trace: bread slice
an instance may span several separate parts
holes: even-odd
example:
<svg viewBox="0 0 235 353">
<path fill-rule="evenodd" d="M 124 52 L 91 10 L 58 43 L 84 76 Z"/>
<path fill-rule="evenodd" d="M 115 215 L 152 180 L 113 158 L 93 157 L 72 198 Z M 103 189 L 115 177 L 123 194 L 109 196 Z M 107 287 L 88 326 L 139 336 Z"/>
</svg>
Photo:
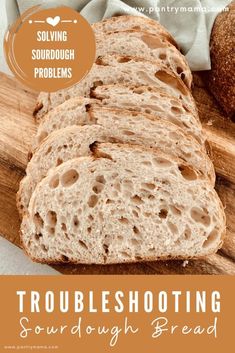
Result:
<svg viewBox="0 0 235 353">
<path fill-rule="evenodd" d="M 132 57 L 113 55 L 107 55 L 98 59 L 86 77 L 79 83 L 69 88 L 52 93 L 47 93 L 43 92 L 39 95 L 37 104 L 34 113 L 38 121 L 48 112 L 60 104 L 73 97 L 80 96 L 90 97 L 90 93 L 92 89 L 99 85 L 108 84 L 114 84 L 121 83 L 135 85 L 151 85 L 161 89 L 165 92 L 180 99 L 190 112 L 197 114 L 196 106 L 193 98 L 190 92 L 179 77 L 175 76 L 172 72 L 165 68 L 159 63 Z"/>
<path fill-rule="evenodd" d="M 158 22 L 147 17 L 143 16 L 120 15 L 122 16 L 115 16 L 93 24 L 92 27 L 96 35 L 103 34 L 101 33 L 108 32 L 128 30 L 135 30 L 146 31 L 158 37 L 160 37 L 166 40 L 176 47 L 178 47 L 175 41 L 169 32 Z"/>
<path fill-rule="evenodd" d="M 139 57 L 145 59 L 156 61 L 160 61 L 183 80 L 187 87 L 190 88 L 192 81 L 192 75 L 185 57 L 171 44 L 166 40 L 158 36 L 142 31 L 131 30 L 127 31 L 104 33 L 101 35 L 96 35 L 96 56 L 103 56 L 107 54 L 130 55 L 134 57 Z"/>
<path fill-rule="evenodd" d="M 197 115 L 193 115 L 184 105 L 181 100 L 165 93 L 163 91 L 152 86 L 138 86 L 116 85 L 103 85 L 95 88 L 92 92 L 93 97 L 101 101 L 102 106 L 115 107 L 120 108 L 120 107 L 134 111 L 137 111 L 154 115 L 168 121 L 185 130 L 188 134 L 192 136 L 199 142 L 203 144 L 205 141 L 205 136 L 202 131 L 202 125 Z"/>
<path fill-rule="evenodd" d="M 95 99 L 86 98 L 80 97 L 76 97 L 70 99 L 59 105 L 45 115 L 42 120 L 38 127 L 37 132 L 32 142 L 31 151 L 33 153 L 48 135 L 54 131 L 61 129 L 68 126 L 77 125 L 84 125 L 95 124 L 91 117 L 89 112 L 91 107 L 100 105 L 100 101 Z"/>
<path fill-rule="evenodd" d="M 41 142 L 52 132 L 67 126 L 76 125 L 93 124 L 91 115 L 89 113 L 90 108 L 100 105 L 115 108 L 122 108 L 130 110 L 149 114 L 170 122 L 183 129 L 191 136 L 196 139 L 199 143 L 204 144 L 205 140 L 205 136 L 202 131 L 202 127 L 198 117 L 189 112 L 179 99 L 166 95 L 162 91 L 149 86 L 145 86 L 133 87 L 121 85 L 106 85 L 99 86 L 92 91 L 92 96 L 98 99 L 91 99 L 79 97 L 69 99 L 54 109 L 44 116 L 32 144 L 32 152 L 34 152 Z"/>
<path fill-rule="evenodd" d="M 24 217 L 21 228 L 22 243 L 26 251 L 32 259 L 39 262 L 54 263 L 68 262 L 90 264 L 103 264 L 131 262 L 172 258 L 195 258 L 213 253 L 222 245 L 222 237 L 225 231 L 225 219 L 222 205 L 212 186 L 195 170 L 183 162 L 159 151 L 136 146 L 107 144 L 102 144 L 94 147 L 94 155 L 71 160 L 50 171 L 47 177 L 38 184 L 30 200 L 29 213 Z"/>
<path fill-rule="evenodd" d="M 215 174 L 213 165 L 200 144 L 191 138 L 185 135 L 183 131 L 172 124 L 150 116 L 145 114 L 120 110 L 116 110 L 98 107 L 90 112 L 92 119 L 97 125 L 77 126 L 70 126 L 51 133 L 39 147 L 28 164 L 26 171 L 27 175 L 21 182 L 17 198 L 18 207 L 21 215 L 26 212 L 33 192 L 36 186 L 47 174 L 50 169 L 55 167 L 68 160 L 81 156 L 85 156 L 90 154 L 89 146 L 97 141 L 104 142 L 119 141 L 123 143 L 142 145 L 150 147 L 158 148 L 165 152 L 180 158 L 195 167 L 214 185 L 215 181 Z"/>
</svg>

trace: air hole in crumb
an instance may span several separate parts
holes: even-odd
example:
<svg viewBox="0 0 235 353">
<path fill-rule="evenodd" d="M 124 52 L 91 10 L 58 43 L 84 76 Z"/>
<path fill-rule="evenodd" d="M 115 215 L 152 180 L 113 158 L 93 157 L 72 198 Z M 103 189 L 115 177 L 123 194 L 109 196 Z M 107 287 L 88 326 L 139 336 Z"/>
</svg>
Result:
<svg viewBox="0 0 235 353">
<path fill-rule="evenodd" d="M 61 255 L 61 258 L 62 262 L 69 262 L 69 258 L 65 255 Z"/>
<path fill-rule="evenodd" d="M 63 223 L 61 224 L 61 228 L 65 233 L 67 231 L 67 227 L 65 223 Z"/>
<path fill-rule="evenodd" d="M 49 187 L 53 189 L 57 188 L 59 184 L 59 176 L 58 174 L 56 175 L 51 179 L 49 183 Z"/>
<path fill-rule="evenodd" d="M 144 93 L 144 89 L 139 87 L 140 88 L 135 88 L 133 89 L 133 93 L 139 94 L 143 94 Z"/>
<path fill-rule="evenodd" d="M 103 175 L 98 176 L 96 177 L 96 181 L 102 184 L 105 184 L 106 182 L 106 181 Z"/>
<path fill-rule="evenodd" d="M 109 246 L 107 244 L 103 244 L 103 248 L 106 255 L 109 253 Z"/>
<path fill-rule="evenodd" d="M 182 68 L 178 66 L 177 69 L 177 73 L 180 75 L 183 71 L 183 69 Z"/>
<path fill-rule="evenodd" d="M 149 161 L 142 161 L 141 164 L 147 166 L 152 166 L 152 163 Z"/>
<path fill-rule="evenodd" d="M 45 154 L 46 155 L 48 155 L 52 150 L 52 146 L 50 146 L 47 150 Z"/>
<path fill-rule="evenodd" d="M 55 228 L 53 227 L 47 227 L 47 231 L 49 234 L 50 235 L 54 235 L 55 233 Z"/>
<path fill-rule="evenodd" d="M 162 60 L 166 60 L 167 57 L 166 54 L 162 53 L 159 54 L 159 59 Z"/>
<path fill-rule="evenodd" d="M 88 233 L 90 234 L 92 230 L 92 228 L 90 227 L 88 227 L 87 230 Z"/>
<path fill-rule="evenodd" d="M 104 221 L 104 217 L 102 212 L 100 212 L 99 211 L 98 216 L 101 222 L 102 221 L 103 222 Z"/>
<path fill-rule="evenodd" d="M 103 190 L 104 186 L 103 184 L 99 183 L 98 183 L 94 185 L 92 189 L 96 194 L 98 194 Z"/>
<path fill-rule="evenodd" d="M 164 47 L 164 46 L 163 42 L 159 36 L 149 35 L 146 34 L 141 36 L 142 41 L 151 49 L 158 49 Z"/>
<path fill-rule="evenodd" d="M 195 207 L 191 209 L 191 217 L 195 222 L 203 224 L 205 226 L 209 226 L 211 221 L 210 217 L 207 212 L 197 207 Z"/>
<path fill-rule="evenodd" d="M 167 218 L 168 212 L 166 209 L 161 209 L 158 215 L 159 215 L 160 218 L 163 219 Z"/>
<path fill-rule="evenodd" d="M 133 228 L 133 232 L 137 235 L 141 234 L 140 233 L 139 229 L 135 226 Z"/>
<path fill-rule="evenodd" d="M 73 219 L 73 223 L 75 227 L 78 227 L 79 225 L 79 221 L 77 216 L 75 215 Z"/>
<path fill-rule="evenodd" d="M 35 235 L 35 239 L 38 240 L 43 236 L 41 233 L 36 233 Z"/>
<path fill-rule="evenodd" d="M 219 234 L 217 230 L 215 228 L 208 236 L 206 240 L 205 240 L 203 244 L 203 248 L 207 248 L 211 246 L 219 237 Z"/>
<path fill-rule="evenodd" d="M 58 166 L 62 164 L 63 162 L 63 160 L 59 158 L 57 160 L 56 166 Z"/>
<path fill-rule="evenodd" d="M 121 243 L 123 240 L 123 236 L 119 235 L 117 237 L 118 242 Z"/>
<path fill-rule="evenodd" d="M 118 61 L 120 63 L 125 63 L 131 61 L 131 58 L 127 57 L 123 57 L 125 56 L 118 58 L 117 62 Z"/>
<path fill-rule="evenodd" d="M 171 166 L 172 166 L 172 162 L 171 162 L 168 160 L 164 158 L 158 157 L 154 158 L 153 157 L 153 161 L 155 164 L 156 165 L 163 168 L 167 168 Z"/>
<path fill-rule="evenodd" d="M 41 249 L 45 252 L 49 251 L 48 250 L 48 247 L 43 244 L 41 244 Z"/>
<path fill-rule="evenodd" d="M 88 248 L 86 244 L 84 243 L 86 242 L 81 241 L 80 239 L 78 242 L 80 246 L 87 250 L 88 250 Z"/>
<path fill-rule="evenodd" d="M 113 186 L 116 190 L 120 192 L 121 190 L 121 188 L 120 183 L 115 183 Z"/>
<path fill-rule="evenodd" d="M 135 196 L 131 198 L 131 201 L 136 204 L 138 205 L 143 203 L 143 200 L 137 195 L 135 195 Z"/>
<path fill-rule="evenodd" d="M 133 210 L 132 212 L 135 217 L 138 218 L 139 218 L 139 215 L 137 211 Z"/>
<path fill-rule="evenodd" d="M 129 224 L 129 220 L 127 218 L 123 217 L 119 218 L 121 219 L 118 219 L 120 223 L 125 224 Z"/>
<path fill-rule="evenodd" d="M 61 177 L 61 183 L 63 187 L 69 187 L 73 185 L 78 180 L 79 176 L 78 172 L 76 170 L 72 169 L 64 173 Z"/>
<path fill-rule="evenodd" d="M 93 84 L 93 89 L 99 86 L 102 86 L 103 85 L 103 81 L 99 80 L 97 82 L 96 80 Z"/>
<path fill-rule="evenodd" d="M 129 130 L 122 130 L 122 133 L 125 135 L 130 136 L 135 135 L 135 133 Z"/>
<path fill-rule="evenodd" d="M 37 212 L 34 216 L 34 222 L 36 226 L 36 227 L 43 228 L 44 224 L 44 222 L 39 213 Z"/>
<path fill-rule="evenodd" d="M 187 87 L 182 84 L 181 83 L 176 77 L 167 72 L 162 70 L 157 70 L 159 71 L 155 72 L 155 77 L 164 83 L 170 86 L 175 89 L 175 88 L 179 90 L 183 95 L 187 96 L 188 94 Z M 182 100 L 182 95 L 181 98 Z"/>
<path fill-rule="evenodd" d="M 52 211 L 48 211 L 47 214 L 46 218 L 48 225 L 52 226 L 53 228 L 57 223 L 57 216 L 56 212 Z"/>
<path fill-rule="evenodd" d="M 95 195 L 91 195 L 88 201 L 88 205 L 90 208 L 94 208 L 96 205 L 98 201 L 98 197 Z"/>
<path fill-rule="evenodd" d="M 141 187 L 146 188 L 150 190 L 154 190 L 155 188 L 155 184 L 149 183 L 143 183 L 142 182 Z"/>
<path fill-rule="evenodd" d="M 140 243 L 137 239 L 133 238 L 130 240 L 130 241 L 133 246 L 138 246 Z"/>
<path fill-rule="evenodd" d="M 143 259 L 141 256 L 137 255 L 136 257 L 135 255 L 135 260 L 140 261 L 144 260 Z"/>
<path fill-rule="evenodd" d="M 180 216 L 182 214 L 181 210 L 176 207 L 177 206 L 171 205 L 170 204 L 170 209 L 172 213 L 173 214 L 177 216 Z"/>
<path fill-rule="evenodd" d="M 181 173 L 181 175 L 182 175 L 184 179 L 189 180 L 196 180 L 198 178 L 197 174 L 190 166 L 180 165 L 178 168 Z"/>
<path fill-rule="evenodd" d="M 176 114 L 181 114 L 182 112 L 182 110 L 180 108 L 173 106 L 172 105 L 171 110 L 172 112 Z"/>
<path fill-rule="evenodd" d="M 168 228 L 170 229 L 171 233 L 176 234 L 178 234 L 178 229 L 176 225 L 171 222 L 168 221 L 167 224 Z"/>
<path fill-rule="evenodd" d="M 191 231 L 188 226 L 185 228 L 184 235 L 185 239 L 188 240 L 191 238 Z"/>
<path fill-rule="evenodd" d="M 123 251 L 119 253 L 121 254 L 120 255 L 124 258 L 130 258 L 131 257 L 127 252 Z"/>
<path fill-rule="evenodd" d="M 92 215 L 89 215 L 88 218 L 91 222 L 95 219 L 94 218 Z"/>
<path fill-rule="evenodd" d="M 149 212 L 144 212 L 144 216 L 147 217 L 151 217 L 152 214 Z"/>
<path fill-rule="evenodd" d="M 114 202 L 110 199 L 107 199 L 106 202 L 106 204 L 112 204 Z"/>
</svg>

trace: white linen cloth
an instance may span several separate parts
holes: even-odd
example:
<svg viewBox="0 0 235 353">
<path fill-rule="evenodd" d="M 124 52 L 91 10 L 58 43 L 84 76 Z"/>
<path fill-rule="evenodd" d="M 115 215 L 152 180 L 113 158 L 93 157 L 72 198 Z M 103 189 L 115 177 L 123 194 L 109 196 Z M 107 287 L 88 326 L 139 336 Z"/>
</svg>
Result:
<svg viewBox="0 0 235 353">
<path fill-rule="evenodd" d="M 209 40 L 214 21 L 219 12 L 229 4 L 231 0 L 160 0 L 72 0 L 6 0 L 7 10 L 9 21 L 13 21 L 15 17 L 30 7 L 35 5 L 52 6 L 65 5 L 73 8 L 80 12 L 91 24 L 105 18 L 108 18 L 117 14 L 129 14 L 147 16 L 159 21 L 173 36 L 185 55 L 192 71 L 205 70 L 210 69 Z"/>
</svg>

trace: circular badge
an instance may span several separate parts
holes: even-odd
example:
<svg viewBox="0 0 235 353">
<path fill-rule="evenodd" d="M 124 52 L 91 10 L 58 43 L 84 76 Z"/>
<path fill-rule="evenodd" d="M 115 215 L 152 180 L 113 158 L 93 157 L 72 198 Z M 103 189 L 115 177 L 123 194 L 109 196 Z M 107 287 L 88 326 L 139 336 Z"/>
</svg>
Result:
<svg viewBox="0 0 235 353">
<path fill-rule="evenodd" d="M 69 87 L 80 81 L 89 71 L 95 59 L 95 38 L 93 30 L 89 24 L 79 13 L 68 7 L 59 7 L 47 9 L 43 9 L 37 6 L 25 12 L 11 27 L 6 34 L 4 44 L 6 59 L 11 70 L 18 79 L 26 85 L 39 91 L 53 92 L 65 88 Z"/>
</svg>

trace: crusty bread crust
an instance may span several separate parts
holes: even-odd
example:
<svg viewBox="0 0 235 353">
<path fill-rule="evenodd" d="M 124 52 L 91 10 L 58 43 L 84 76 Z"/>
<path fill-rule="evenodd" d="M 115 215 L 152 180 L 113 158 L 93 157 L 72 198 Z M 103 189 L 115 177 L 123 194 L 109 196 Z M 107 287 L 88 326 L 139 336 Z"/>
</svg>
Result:
<svg viewBox="0 0 235 353">
<path fill-rule="evenodd" d="M 215 21 L 211 36 L 210 46 L 211 62 L 212 68 L 208 72 L 206 81 L 211 92 L 218 101 L 227 115 L 234 119 L 235 119 L 235 76 L 234 72 L 235 62 L 234 48 L 235 44 L 234 39 L 235 17 L 235 2 L 233 1 L 229 7 L 230 11 L 219 14 Z"/>
</svg>

